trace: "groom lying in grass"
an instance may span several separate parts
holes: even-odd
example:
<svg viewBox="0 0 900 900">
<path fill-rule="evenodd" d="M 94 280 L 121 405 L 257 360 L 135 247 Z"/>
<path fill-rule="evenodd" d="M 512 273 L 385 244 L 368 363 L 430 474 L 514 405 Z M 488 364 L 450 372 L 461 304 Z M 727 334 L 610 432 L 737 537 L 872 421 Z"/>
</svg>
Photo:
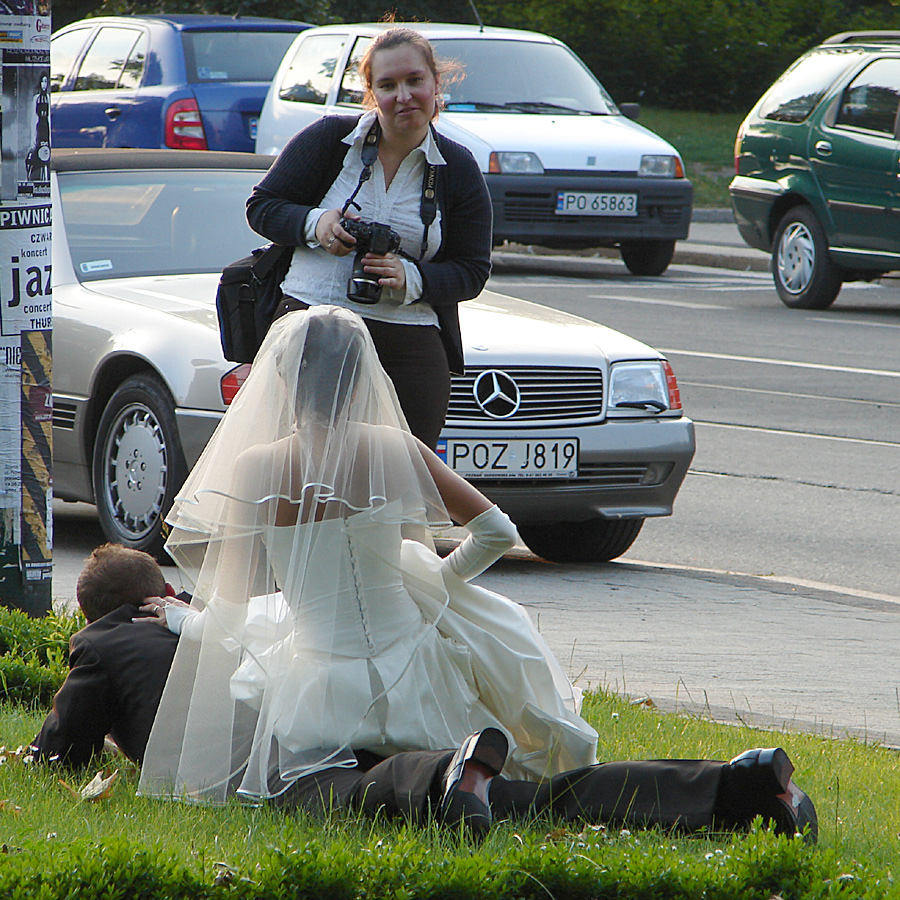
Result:
<svg viewBox="0 0 900 900">
<path fill-rule="evenodd" d="M 811 799 L 791 781 L 793 766 L 782 748 L 749 750 L 730 761 L 660 760 L 603 763 L 564 773 L 539 783 L 507 779 L 501 774 L 507 751 L 506 735 L 491 727 L 466 738 L 457 749 L 401 752 L 386 759 L 368 751 L 358 751 L 356 768 L 335 767 L 301 777 L 271 802 L 279 808 L 313 810 L 344 808 L 424 822 L 431 816 L 449 827 L 463 826 L 482 835 L 494 821 L 549 813 L 558 820 L 636 827 L 657 827 L 687 832 L 745 829 L 758 816 L 771 821 L 777 833 L 802 833 L 810 843 L 817 838 L 817 818 Z M 77 598 L 88 624 L 71 638 L 68 677 L 54 698 L 52 710 L 32 745 L 35 759 L 83 766 L 102 750 L 107 736 L 127 756 L 140 765 L 179 638 L 166 628 L 147 625 L 164 617 L 167 609 L 187 606 L 166 581 L 157 563 L 148 554 L 109 543 L 92 551 L 77 584 Z"/>
</svg>

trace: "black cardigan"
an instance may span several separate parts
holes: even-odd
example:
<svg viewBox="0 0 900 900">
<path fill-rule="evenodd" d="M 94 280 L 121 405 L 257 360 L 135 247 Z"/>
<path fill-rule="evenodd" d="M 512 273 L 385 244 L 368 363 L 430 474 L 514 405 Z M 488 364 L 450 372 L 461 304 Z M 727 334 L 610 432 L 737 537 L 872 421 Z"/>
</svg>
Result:
<svg viewBox="0 0 900 900">
<path fill-rule="evenodd" d="M 448 165 L 438 167 L 437 199 L 442 215 L 442 238 L 440 246 L 432 260 L 416 262 L 423 279 L 422 299 L 436 310 L 451 372 L 461 374 L 464 366 L 457 303 L 477 296 L 483 288 L 491 269 L 490 255 L 492 243 L 492 208 L 484 178 L 469 149 L 433 131 L 438 148 Z M 318 205 L 339 174 L 349 146 L 341 141 L 357 126 L 358 116 L 325 116 L 306 128 L 289 141 L 247 201 L 247 218 L 251 227 L 270 241 L 287 246 L 304 244 L 304 223 L 309 212 Z"/>
</svg>

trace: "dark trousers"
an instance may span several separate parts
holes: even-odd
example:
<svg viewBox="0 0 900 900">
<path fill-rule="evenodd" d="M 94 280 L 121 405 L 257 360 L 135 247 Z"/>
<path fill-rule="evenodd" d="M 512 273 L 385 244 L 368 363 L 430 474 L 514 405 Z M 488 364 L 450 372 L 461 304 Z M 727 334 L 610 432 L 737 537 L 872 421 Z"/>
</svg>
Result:
<svg viewBox="0 0 900 900">
<path fill-rule="evenodd" d="M 411 432 L 434 451 L 443 426 L 449 404 L 451 379 L 446 353 L 437 327 L 388 323 L 363 318 L 372 337 L 380 361 L 393 384 Z M 291 311 L 309 309 L 308 305 L 292 297 L 285 297 L 275 313 L 273 320 Z"/>
<path fill-rule="evenodd" d="M 493 779 L 488 797 L 495 820 L 529 818 L 549 813 L 558 820 L 617 825 L 650 826 L 693 832 L 712 825 L 716 812 L 721 774 L 727 763 L 701 760 L 655 760 L 631 762 L 610 762 L 567 772 L 540 783 L 511 780 L 500 777 Z M 373 754 L 359 752 L 360 765 L 353 769 L 331 769 L 299 779 L 274 804 L 288 809 L 300 808 L 315 812 L 328 808 L 351 809 L 371 816 L 402 817 L 421 823 L 440 799 L 441 779 L 453 753 L 449 751 L 411 751 L 382 760 Z"/>
</svg>

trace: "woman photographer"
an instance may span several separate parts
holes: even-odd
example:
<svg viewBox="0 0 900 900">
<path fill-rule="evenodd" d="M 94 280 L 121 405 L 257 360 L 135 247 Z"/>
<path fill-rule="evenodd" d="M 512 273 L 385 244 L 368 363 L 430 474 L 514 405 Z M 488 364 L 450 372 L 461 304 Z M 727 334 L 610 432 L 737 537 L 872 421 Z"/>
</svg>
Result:
<svg viewBox="0 0 900 900">
<path fill-rule="evenodd" d="M 275 243 L 295 247 L 291 265 L 281 287 L 285 297 L 275 315 L 320 304 L 337 304 L 363 316 L 413 434 L 434 449 L 450 402 L 450 372 L 462 372 L 463 362 L 457 303 L 478 296 L 490 273 L 491 203 L 483 176 L 469 150 L 437 133 L 431 126 L 438 114 L 441 78 L 447 70 L 436 61 L 431 44 L 415 30 L 392 26 L 373 40 L 359 63 L 369 109 L 362 117 L 326 116 L 299 133 L 285 147 L 247 202 L 247 216 L 252 229 Z M 386 225 L 395 233 L 398 250 L 381 240 Z"/>
</svg>

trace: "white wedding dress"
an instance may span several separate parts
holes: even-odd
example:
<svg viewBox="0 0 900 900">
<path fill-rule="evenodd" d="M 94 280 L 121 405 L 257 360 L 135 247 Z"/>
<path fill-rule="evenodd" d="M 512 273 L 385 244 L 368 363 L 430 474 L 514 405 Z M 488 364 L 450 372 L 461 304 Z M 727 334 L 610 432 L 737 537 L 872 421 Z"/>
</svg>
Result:
<svg viewBox="0 0 900 900">
<path fill-rule="evenodd" d="M 271 730 L 283 751 L 301 760 L 326 748 L 346 746 L 388 755 L 404 750 L 454 748 L 470 733 L 491 725 L 502 729 L 512 738 L 507 774 L 533 779 L 595 762 L 596 733 L 577 715 L 581 700 L 520 605 L 456 578 L 433 552 L 415 541 L 401 541 L 400 525 L 383 523 L 368 512 L 316 523 L 272 528 L 266 539 L 269 559 L 285 598 L 278 639 L 255 647 L 232 678 L 232 696 L 255 704 L 267 691 Z M 298 529 L 315 530 L 305 572 L 291 571 L 289 565 Z"/>
<path fill-rule="evenodd" d="M 192 595 L 193 618 L 186 620 L 145 754 L 139 789 L 144 794 L 222 803 L 236 793 L 253 799 L 276 796 L 298 778 L 334 766 L 356 766 L 355 750 L 387 755 L 415 749 L 454 750 L 473 732 L 491 725 L 502 729 L 511 740 L 506 774 L 535 780 L 595 762 L 596 732 L 579 716 L 580 698 L 521 606 L 463 580 L 481 571 L 504 550 L 474 568 L 459 565 L 465 544 L 446 561 L 434 552 L 433 538 L 452 524 L 431 466 L 446 480 L 443 464 L 411 435 L 363 321 L 347 310 L 318 306 L 305 313 L 291 313 L 273 323 L 249 375 L 180 492 L 166 520 L 171 529 L 166 545 Z M 478 535 L 480 514 L 469 520 L 470 538 L 478 547 Z"/>
</svg>

